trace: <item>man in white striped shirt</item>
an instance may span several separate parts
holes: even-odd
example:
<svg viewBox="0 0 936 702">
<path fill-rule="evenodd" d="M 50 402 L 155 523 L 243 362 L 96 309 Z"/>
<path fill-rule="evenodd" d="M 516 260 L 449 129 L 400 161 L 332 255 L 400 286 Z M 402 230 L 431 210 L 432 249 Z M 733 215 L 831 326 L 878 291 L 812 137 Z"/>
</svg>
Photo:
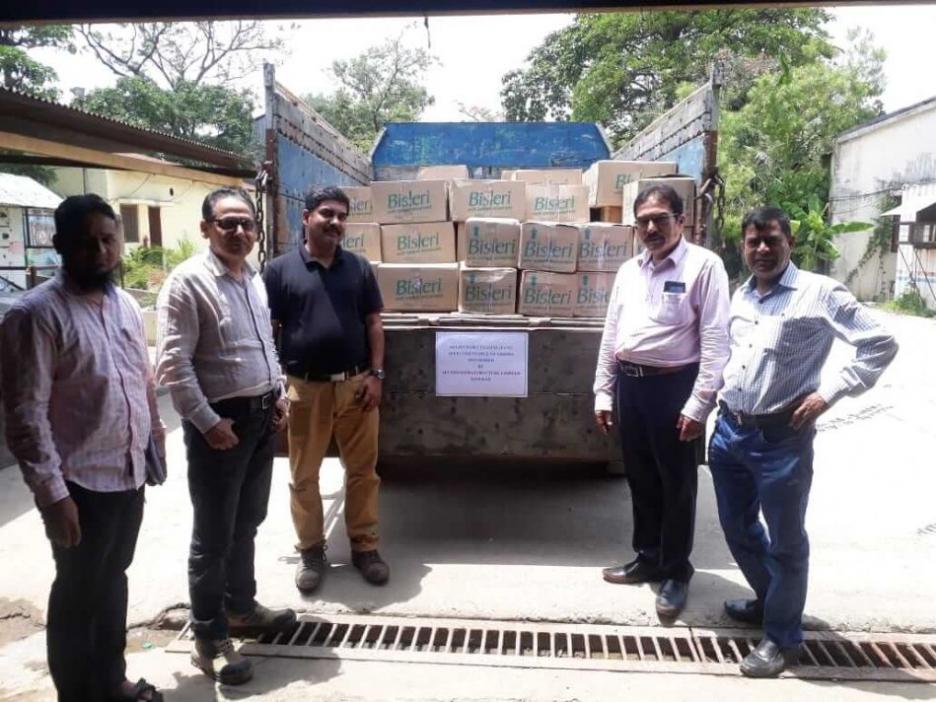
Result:
<svg viewBox="0 0 936 702">
<path fill-rule="evenodd" d="M 636 234 L 647 249 L 621 266 L 614 284 L 599 352 L 594 389 L 596 423 L 605 432 L 612 426 L 612 406 L 616 414 L 633 507 L 634 528 L 632 542 L 637 557 L 628 564 L 603 569 L 604 580 L 614 583 L 662 582 L 655 609 L 663 621 L 676 619 L 685 606 L 693 568 L 689 560 L 693 544 L 698 467 L 702 453 L 704 424 L 714 405 L 727 353 L 728 278 L 718 255 L 683 240 L 683 201 L 671 186 L 657 185 L 640 192 L 634 203 Z"/>
<path fill-rule="evenodd" d="M 113 272 L 120 263 L 121 240 L 115 212 L 100 196 L 90 194 L 66 198 L 56 210 L 54 245 L 64 265 L 55 278 L 22 295 L 3 319 L 0 364 L 7 441 L 37 502 L 50 540 L 57 573 L 49 597 L 46 631 L 49 669 L 61 702 L 109 702 L 113 700 L 162 700 L 162 696 L 143 679 L 133 684 L 126 679 L 125 646 L 128 596 L 126 570 L 132 562 L 144 509 L 145 451 L 152 434 L 160 454 L 164 456 L 164 429 L 157 410 L 154 380 L 147 350 L 141 312 L 134 298 L 112 284 Z"/>
<path fill-rule="evenodd" d="M 843 285 L 827 277 L 799 270 L 790 260 L 793 242 L 789 217 L 780 209 L 767 207 L 750 211 L 742 221 L 743 256 L 753 276 L 733 294 L 730 319 L 731 357 L 725 369 L 719 416 L 709 449 L 709 462 L 714 483 L 720 519 L 731 552 L 755 594 L 755 599 L 726 601 L 725 612 L 734 619 L 763 626 L 765 634 L 759 646 L 742 661 L 741 672 L 749 677 L 773 677 L 797 661 L 802 637 L 802 615 L 806 597 L 809 545 L 804 523 L 813 470 L 814 420 L 844 395 L 857 395 L 871 387 L 896 355 L 897 344 Z M 856 356 L 833 377 L 820 383 L 820 374 L 836 337 L 856 347 Z M 762 511 L 768 533 L 758 519 Z"/>
</svg>

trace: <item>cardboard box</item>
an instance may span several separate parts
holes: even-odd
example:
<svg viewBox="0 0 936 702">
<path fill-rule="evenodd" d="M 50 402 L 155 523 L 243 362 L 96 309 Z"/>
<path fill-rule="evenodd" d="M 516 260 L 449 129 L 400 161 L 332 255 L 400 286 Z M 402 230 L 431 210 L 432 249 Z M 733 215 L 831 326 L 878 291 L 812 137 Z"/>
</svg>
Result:
<svg viewBox="0 0 936 702">
<path fill-rule="evenodd" d="M 492 314 L 512 314 L 516 313 L 517 293 L 517 272 L 515 268 L 495 267 L 470 267 L 460 263 L 459 272 L 459 289 L 458 310 L 462 312 Z"/>
<path fill-rule="evenodd" d="M 378 284 L 386 311 L 413 311 L 444 312 L 455 311 L 458 300 L 458 265 L 454 263 L 415 265 L 382 263 L 377 270 Z"/>
<path fill-rule="evenodd" d="M 448 220 L 447 205 L 447 181 L 441 180 L 423 181 L 375 181 L 371 184 L 374 218 L 379 224 L 394 224 L 436 222 Z"/>
<path fill-rule="evenodd" d="M 589 187 L 589 203 L 591 207 L 621 206 L 623 186 L 633 181 L 662 175 L 675 174 L 677 170 L 677 163 L 671 162 L 632 161 L 602 160 L 594 163 L 583 175 L 583 183 Z"/>
<path fill-rule="evenodd" d="M 579 317 L 605 317 L 610 300 L 616 273 L 588 272 L 576 273 L 577 285 L 574 316 Z"/>
<path fill-rule="evenodd" d="M 577 275 L 527 270 L 522 272 L 518 304 L 518 313 L 529 316 L 573 317 L 577 290 Z"/>
<path fill-rule="evenodd" d="M 515 180 L 514 175 L 516 171 L 513 169 L 502 169 L 499 176 L 501 180 Z"/>
<path fill-rule="evenodd" d="M 502 218 L 471 218 L 466 222 L 456 224 L 457 258 L 472 267 L 517 267 L 521 227 L 519 220 Z"/>
<path fill-rule="evenodd" d="M 455 230 L 452 222 L 434 222 L 430 223 L 387 225 L 381 226 L 381 239 L 382 261 L 388 263 L 406 264 L 429 263 L 452 263 L 456 262 L 455 239 Z"/>
<path fill-rule="evenodd" d="M 488 217 L 524 219 L 526 207 L 526 185 L 521 182 L 501 180 L 462 180 L 453 182 L 450 189 L 450 211 L 452 220 L 462 222 L 472 217 Z"/>
<path fill-rule="evenodd" d="M 371 262 L 381 261 L 381 228 L 379 224 L 373 223 L 348 223 L 345 227 L 345 234 L 341 241 L 342 249 L 363 255 Z"/>
<path fill-rule="evenodd" d="M 578 249 L 576 266 L 578 271 L 595 271 L 616 272 L 623 263 L 633 255 L 634 232 L 631 226 L 608 223 L 595 222 L 591 223 L 574 225 L 578 232 Z"/>
<path fill-rule="evenodd" d="M 371 188 L 366 186 L 343 187 L 341 189 L 348 197 L 350 201 L 349 216 L 347 221 L 350 223 L 373 223 L 377 221 L 374 219 L 373 200 Z"/>
<path fill-rule="evenodd" d="M 582 185 L 582 172 L 580 169 L 558 168 L 553 169 L 520 169 L 511 171 L 511 176 L 513 180 L 526 182 L 529 185 Z"/>
<path fill-rule="evenodd" d="M 526 217 L 530 220 L 558 222 L 589 222 L 588 193 L 588 187 L 580 185 L 553 185 L 549 186 L 535 185 L 527 185 L 526 190 Z"/>
<path fill-rule="evenodd" d="M 577 228 L 552 222 L 524 222 L 521 229 L 520 248 L 517 266 L 522 269 L 571 273 L 575 271 L 579 233 Z"/>
<path fill-rule="evenodd" d="M 684 203 L 685 226 L 693 227 L 695 216 L 695 204 L 696 184 L 694 179 L 690 177 L 671 177 L 667 178 L 643 178 L 625 185 L 622 192 L 622 223 L 634 225 L 634 202 L 638 194 L 646 188 L 658 184 L 664 184 L 673 187 L 682 198 Z"/>
<path fill-rule="evenodd" d="M 463 165 L 435 165 L 419 167 L 417 174 L 417 180 L 443 180 L 466 179 L 470 177 L 467 166 Z"/>
</svg>

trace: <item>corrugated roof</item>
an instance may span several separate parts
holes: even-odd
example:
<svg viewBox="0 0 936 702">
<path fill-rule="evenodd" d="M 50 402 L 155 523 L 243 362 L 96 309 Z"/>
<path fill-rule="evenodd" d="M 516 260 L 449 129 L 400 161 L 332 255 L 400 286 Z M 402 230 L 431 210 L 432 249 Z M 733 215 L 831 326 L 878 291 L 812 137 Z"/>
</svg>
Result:
<svg viewBox="0 0 936 702">
<path fill-rule="evenodd" d="M 138 145 L 142 150 L 159 151 L 183 157 L 199 160 L 216 165 L 230 166 L 245 165 L 247 161 L 244 156 L 195 141 L 179 137 L 157 130 L 139 126 L 57 102 L 15 89 L 0 87 L 0 106 L 7 117 L 12 118 L 19 115 L 37 126 L 46 119 L 58 124 L 68 123 L 78 130 L 85 129 L 99 137 L 120 140 L 127 145 Z M 41 133 L 26 135 L 46 138 Z"/>
<path fill-rule="evenodd" d="M 890 121 L 903 116 L 910 112 L 929 106 L 936 108 L 936 96 L 934 96 L 889 113 L 884 113 L 864 123 L 849 129 L 839 134 L 836 138 L 837 142 L 848 138 L 855 133 L 881 126 Z"/>
<path fill-rule="evenodd" d="M 4 173 L 0 173 L 0 206 L 11 206 L 54 209 L 60 204 L 63 198 L 31 178 L 23 176 Z"/>
</svg>

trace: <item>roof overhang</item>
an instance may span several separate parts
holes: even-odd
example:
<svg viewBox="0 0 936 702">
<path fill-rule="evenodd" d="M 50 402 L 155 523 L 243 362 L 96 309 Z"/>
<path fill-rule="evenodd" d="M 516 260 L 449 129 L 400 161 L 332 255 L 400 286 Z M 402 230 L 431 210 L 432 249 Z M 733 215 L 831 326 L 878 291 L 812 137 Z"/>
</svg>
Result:
<svg viewBox="0 0 936 702">
<path fill-rule="evenodd" d="M 880 0 L 830 0 L 826 2 L 781 2 L 766 0 L 627 0 L 616 2 L 605 0 L 258 0 L 227 0 L 222 3 L 211 0 L 150 0 L 145 3 L 128 4 L 125 0 L 43 0 L 43 2 L 11 2 L 0 12 L 0 23 L 16 24 L 46 22 L 103 22 L 126 21 L 264 18 L 293 18 L 407 15 L 424 16 L 518 12 L 581 12 L 674 9 L 694 10 L 733 7 L 763 8 L 826 5 L 865 5 L 880 4 Z"/>
<path fill-rule="evenodd" d="M 898 217 L 901 223 L 931 222 L 936 221 L 936 196 L 931 195 L 927 197 L 909 199 L 898 206 L 884 212 L 879 216 L 893 216 Z"/>
<path fill-rule="evenodd" d="M 175 159 L 203 164 L 213 169 L 222 169 L 233 175 L 254 176 L 252 166 L 239 155 L 155 131 L 137 127 L 115 120 L 9 90 L 0 90 L 0 131 L 28 138 L 36 138 L 78 148 L 94 150 L 117 155 L 129 153 L 136 154 L 158 153 Z M 5 141 L 0 141 L 3 148 L 10 148 Z"/>
</svg>

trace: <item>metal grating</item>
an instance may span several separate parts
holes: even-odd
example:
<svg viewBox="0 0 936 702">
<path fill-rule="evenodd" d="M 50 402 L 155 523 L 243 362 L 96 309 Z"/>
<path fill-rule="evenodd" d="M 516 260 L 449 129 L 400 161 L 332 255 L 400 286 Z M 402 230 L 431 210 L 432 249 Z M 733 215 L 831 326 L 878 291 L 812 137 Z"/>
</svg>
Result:
<svg viewBox="0 0 936 702">
<path fill-rule="evenodd" d="M 246 655 L 265 657 L 314 658 L 508 667 L 738 675 L 738 663 L 757 645 L 759 634 L 756 630 L 643 627 L 510 622 L 504 621 L 403 618 L 362 615 L 330 615 L 326 617 L 300 614 L 298 626 L 290 632 L 244 639 L 239 650 Z M 782 675 L 801 679 L 936 682 L 936 635 L 807 632 L 800 665 Z M 190 649 L 191 635 L 187 627 L 166 650 L 187 653 Z"/>
</svg>

